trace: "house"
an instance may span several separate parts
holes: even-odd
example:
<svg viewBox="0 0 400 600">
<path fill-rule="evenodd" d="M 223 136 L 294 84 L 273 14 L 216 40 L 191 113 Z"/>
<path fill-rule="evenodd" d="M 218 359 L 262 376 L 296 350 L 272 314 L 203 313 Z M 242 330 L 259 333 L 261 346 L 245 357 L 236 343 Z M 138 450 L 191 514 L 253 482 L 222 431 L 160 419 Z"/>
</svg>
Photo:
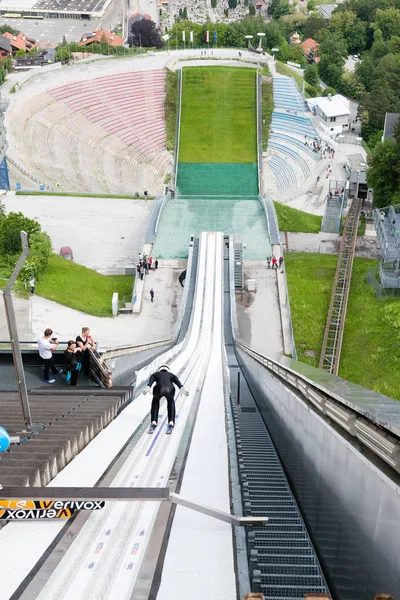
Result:
<svg viewBox="0 0 400 600">
<path fill-rule="evenodd" d="M 38 47 L 38 42 L 34 39 L 29 37 L 25 34 L 21 32 L 17 35 L 8 32 L 4 32 L 2 36 L 9 40 L 11 47 L 11 52 L 15 53 L 19 50 L 23 50 L 24 52 L 28 52 Z"/>
<path fill-rule="evenodd" d="M 110 46 L 122 46 L 123 42 L 123 38 L 107 30 L 103 29 L 99 29 L 93 32 L 86 32 L 82 35 L 81 39 L 78 44 L 78 46 L 85 46 L 95 42 L 100 43 L 104 41 Z"/>
<path fill-rule="evenodd" d="M 351 113 L 349 107 L 349 100 L 343 96 L 339 94 L 332 96 L 330 94 L 326 97 L 319 97 L 307 99 L 307 103 L 314 114 L 318 117 L 319 123 L 328 135 L 332 137 L 341 134 L 345 131 L 349 131 L 349 122 L 351 122 Z"/>
<path fill-rule="evenodd" d="M 305 57 L 309 63 L 319 63 L 320 59 L 317 55 L 317 52 L 319 48 L 319 44 L 311 38 L 307 38 L 301 42 L 300 46 Z"/>
<path fill-rule="evenodd" d="M 384 130 L 382 140 L 383 141 L 389 138 L 394 138 L 394 133 L 395 129 L 399 122 L 400 117 L 400 113 L 386 113 L 385 117 Z"/>
<path fill-rule="evenodd" d="M 10 42 L 8 38 L 2 35 L 0 35 L 0 58 L 4 58 L 11 54 L 11 46 Z"/>
</svg>

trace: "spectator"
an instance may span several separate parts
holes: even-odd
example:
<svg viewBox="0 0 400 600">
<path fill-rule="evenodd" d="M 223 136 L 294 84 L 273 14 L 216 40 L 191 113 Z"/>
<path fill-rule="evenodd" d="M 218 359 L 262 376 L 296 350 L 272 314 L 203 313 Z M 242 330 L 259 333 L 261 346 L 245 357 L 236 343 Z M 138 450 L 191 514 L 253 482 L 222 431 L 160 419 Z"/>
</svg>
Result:
<svg viewBox="0 0 400 600">
<path fill-rule="evenodd" d="M 267 266 L 269 270 L 271 267 L 271 256 L 270 253 L 267 257 Z"/>
<path fill-rule="evenodd" d="M 90 362 L 89 353 L 94 350 L 94 342 L 90 334 L 90 328 L 86 327 L 82 327 L 82 333 L 76 337 L 76 342 L 77 346 L 81 351 L 81 355 L 79 360 L 81 360 L 84 372 L 86 378 L 90 378 Z"/>
<path fill-rule="evenodd" d="M 150 290 L 151 303 L 153 303 L 154 299 L 154 291 L 152 287 Z"/>
<path fill-rule="evenodd" d="M 384 211 L 380 211 L 380 220 L 383 224 L 385 218 L 385 214 Z"/>
<path fill-rule="evenodd" d="M 157 258 L 154 263 L 156 271 L 158 268 L 158 266 L 159 262 Z"/>
<path fill-rule="evenodd" d="M 30 290 L 30 291 L 33 296 L 35 289 L 35 279 L 33 275 L 32 275 L 29 280 Z"/>
<path fill-rule="evenodd" d="M 137 191 L 135 195 L 136 199 L 139 199 L 139 192 Z"/>
<path fill-rule="evenodd" d="M 144 195 L 146 201 L 148 196 L 148 191 L 146 190 L 144 190 Z"/>
<path fill-rule="evenodd" d="M 53 357 L 52 352 L 57 349 L 59 343 L 57 337 L 51 337 L 53 333 L 53 329 L 47 328 L 44 332 L 43 337 L 39 337 L 37 340 L 39 352 L 40 357 L 44 360 L 44 382 L 48 384 L 55 383 L 55 379 L 50 377 L 50 369 L 55 376 L 59 376 L 62 372 L 54 365 L 54 361 Z"/>
<path fill-rule="evenodd" d="M 152 256 L 149 256 L 147 261 L 149 266 L 150 271 L 152 267 Z"/>
<path fill-rule="evenodd" d="M 283 263 L 284 258 L 283 257 L 281 254 L 279 257 L 279 268 L 282 269 Z"/>
<path fill-rule="evenodd" d="M 277 260 L 275 256 L 273 256 L 272 259 L 272 269 L 277 269 Z"/>
<path fill-rule="evenodd" d="M 74 340 L 70 340 L 64 353 L 65 365 L 64 370 L 67 375 L 67 384 L 69 381 L 71 386 L 76 386 L 79 373 L 82 364 L 80 360 L 78 360 L 77 354 L 82 352 L 81 348 L 76 346 L 76 342 Z"/>
</svg>

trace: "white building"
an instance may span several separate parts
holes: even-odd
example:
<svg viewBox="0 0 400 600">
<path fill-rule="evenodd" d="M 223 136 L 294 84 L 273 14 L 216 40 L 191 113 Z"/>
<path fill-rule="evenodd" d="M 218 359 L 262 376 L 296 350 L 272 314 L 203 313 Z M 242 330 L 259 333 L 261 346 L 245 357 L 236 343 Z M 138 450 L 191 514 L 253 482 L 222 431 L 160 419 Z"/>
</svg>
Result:
<svg viewBox="0 0 400 600">
<path fill-rule="evenodd" d="M 349 104 L 349 100 L 339 94 L 333 96 L 310 98 L 312 99 L 306 99 L 310 109 L 318 118 L 320 124 L 329 136 L 334 137 L 339 134 L 349 131 L 349 125 L 351 121 L 351 114 Z"/>
</svg>

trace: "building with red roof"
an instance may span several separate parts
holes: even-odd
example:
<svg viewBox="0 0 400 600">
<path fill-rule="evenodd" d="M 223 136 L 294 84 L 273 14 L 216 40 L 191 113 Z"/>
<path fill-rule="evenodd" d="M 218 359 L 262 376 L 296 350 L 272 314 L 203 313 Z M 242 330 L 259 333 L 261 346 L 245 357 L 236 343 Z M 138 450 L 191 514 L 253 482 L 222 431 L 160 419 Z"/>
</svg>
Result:
<svg viewBox="0 0 400 600">
<path fill-rule="evenodd" d="M 10 41 L 11 51 L 14 53 L 19 50 L 23 50 L 24 52 L 28 52 L 34 49 L 38 46 L 38 42 L 34 39 L 21 32 L 17 35 L 8 32 L 4 32 L 2 35 Z"/>
<path fill-rule="evenodd" d="M 317 54 L 319 47 L 319 43 L 311 38 L 307 38 L 300 43 L 302 51 L 308 62 L 313 63 L 317 63 L 320 61 L 320 57 Z"/>
<path fill-rule="evenodd" d="M 100 43 L 104 41 L 110 46 L 122 46 L 123 42 L 123 38 L 107 30 L 103 29 L 100 29 L 93 32 L 88 32 L 83 34 L 80 41 L 79 40 L 78 46 L 85 46 L 95 42 Z"/>
</svg>

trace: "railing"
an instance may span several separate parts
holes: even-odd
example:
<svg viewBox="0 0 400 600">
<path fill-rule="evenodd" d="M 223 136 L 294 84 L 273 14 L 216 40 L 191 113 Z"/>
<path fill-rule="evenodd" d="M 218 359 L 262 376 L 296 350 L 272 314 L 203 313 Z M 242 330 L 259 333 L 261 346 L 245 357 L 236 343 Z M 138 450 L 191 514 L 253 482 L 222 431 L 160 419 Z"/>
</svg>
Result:
<svg viewBox="0 0 400 600">
<path fill-rule="evenodd" d="M 348 299 L 350 289 L 352 269 L 357 232 L 362 203 L 362 199 L 354 199 L 348 213 L 345 224 L 340 248 L 327 320 L 320 357 L 319 368 L 323 369 L 336 375 L 338 374 L 340 359 L 343 334 L 345 323 Z"/>
<path fill-rule="evenodd" d="M 52 191 L 54 191 L 54 189 L 50 187 L 43 184 L 43 182 L 38 179 L 18 164 L 18 163 L 8 156 L 7 157 L 7 161 L 9 162 L 22 173 L 28 177 L 30 179 L 40 185 L 44 185 L 45 189 Z"/>
</svg>

